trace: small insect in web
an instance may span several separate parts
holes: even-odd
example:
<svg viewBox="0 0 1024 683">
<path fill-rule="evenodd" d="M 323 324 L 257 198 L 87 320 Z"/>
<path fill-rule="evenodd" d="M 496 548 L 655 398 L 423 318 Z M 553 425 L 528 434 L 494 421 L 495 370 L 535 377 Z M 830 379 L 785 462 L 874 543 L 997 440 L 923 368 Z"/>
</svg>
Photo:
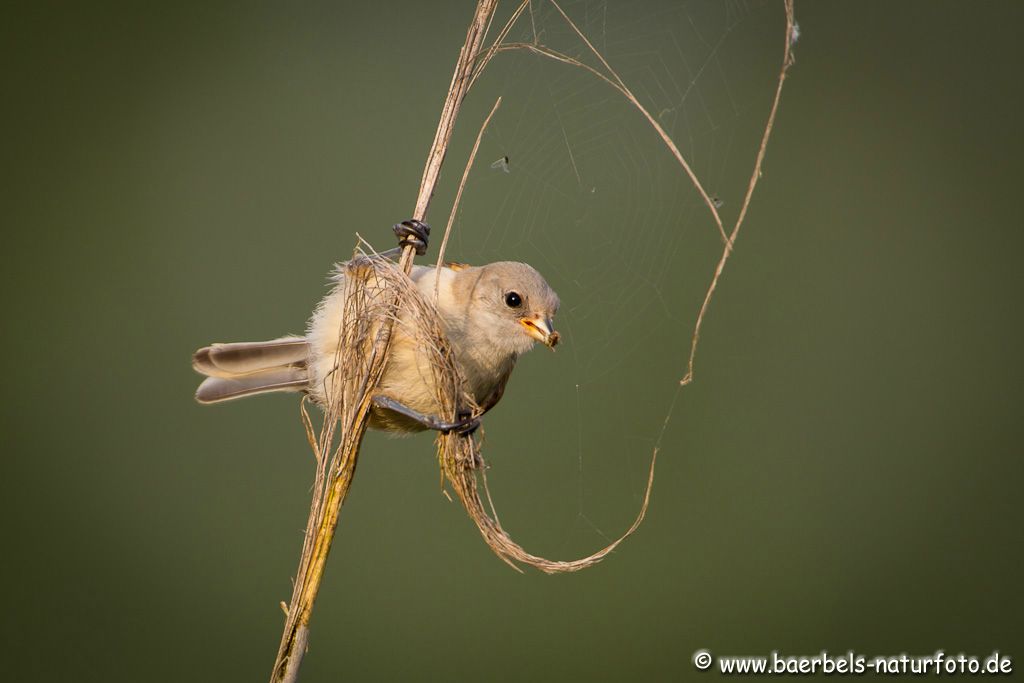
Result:
<svg viewBox="0 0 1024 683">
<path fill-rule="evenodd" d="M 490 166 L 491 169 L 500 170 L 506 173 L 510 173 L 510 160 L 508 156 L 504 156 L 493 162 Z"/>
<path fill-rule="evenodd" d="M 711 202 L 716 209 L 720 208 L 724 205 L 724 201 L 716 195 L 711 196 Z"/>
</svg>

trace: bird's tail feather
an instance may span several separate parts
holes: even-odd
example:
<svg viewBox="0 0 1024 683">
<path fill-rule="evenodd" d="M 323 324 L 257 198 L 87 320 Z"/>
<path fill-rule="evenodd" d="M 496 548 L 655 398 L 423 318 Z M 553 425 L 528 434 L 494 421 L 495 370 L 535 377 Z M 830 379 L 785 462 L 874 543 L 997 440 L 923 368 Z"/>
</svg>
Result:
<svg viewBox="0 0 1024 683">
<path fill-rule="evenodd" d="M 277 339 L 261 342 L 216 343 L 198 350 L 193 354 L 193 368 L 198 372 L 207 376 L 228 377 L 284 366 L 305 366 L 308 354 L 308 342 L 302 337 L 284 337 Z"/>
<path fill-rule="evenodd" d="M 201 403 L 214 403 L 261 393 L 281 391 L 302 391 L 308 387 L 307 361 L 308 355 L 308 344 L 304 338 L 288 337 L 264 342 L 248 342 L 224 344 L 213 344 L 194 352 L 192 364 L 195 371 L 207 376 L 196 391 L 196 399 Z"/>
<path fill-rule="evenodd" d="M 231 378 L 219 377 L 207 377 L 200 385 L 196 393 L 196 401 L 206 404 L 230 400 L 256 394 L 281 391 L 301 391 L 308 387 L 308 380 L 305 369 L 289 368 L 282 368 L 256 372 Z"/>
</svg>

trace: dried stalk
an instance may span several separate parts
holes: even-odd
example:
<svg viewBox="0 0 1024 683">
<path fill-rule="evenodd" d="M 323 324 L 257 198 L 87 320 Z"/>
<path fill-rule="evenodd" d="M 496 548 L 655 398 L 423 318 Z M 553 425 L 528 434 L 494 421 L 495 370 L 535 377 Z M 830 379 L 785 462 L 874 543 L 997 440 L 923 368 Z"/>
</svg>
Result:
<svg viewBox="0 0 1024 683">
<path fill-rule="evenodd" d="M 601 561 L 639 528 L 647 512 L 651 496 L 658 448 L 654 450 L 649 468 L 648 478 L 641 507 L 631 526 L 617 539 L 598 551 L 579 559 L 567 561 L 552 560 L 529 553 L 513 540 L 501 525 L 491 503 L 491 514 L 486 510 L 481 500 L 476 474 L 480 472 L 487 498 L 490 502 L 490 493 L 486 486 L 486 476 L 482 475 L 482 462 L 474 439 L 442 434 L 439 438 L 439 457 L 443 473 L 452 486 L 489 547 L 504 561 L 518 571 L 522 571 L 514 562 L 526 564 L 549 574 L 573 572 L 587 568 Z"/>
<path fill-rule="evenodd" d="M 438 253 L 436 265 L 436 272 L 434 292 L 434 298 L 435 304 L 438 298 L 439 286 L 441 281 L 440 270 L 444 264 L 444 257 L 456 214 L 471 170 L 475 160 L 483 135 L 494 115 L 500 106 L 502 98 L 498 97 L 490 112 L 484 121 L 479 131 L 469 156 L 451 209 L 442 241 Z"/>
<path fill-rule="evenodd" d="M 319 440 L 314 450 L 318 463 L 305 539 L 282 638 L 271 675 L 271 682 L 291 683 L 296 681 L 309 638 L 309 622 L 343 503 L 354 475 L 360 447 L 367 425 L 372 394 L 381 376 L 399 303 L 399 290 L 390 297 L 384 314 L 374 317 L 358 277 L 346 278 L 346 286 L 352 282 L 351 303 L 343 320 L 334 380 Z M 483 42 L 498 0 L 479 0 L 459 55 L 421 181 L 413 217 L 419 221 L 425 219 L 461 104 L 468 90 L 476 58 Z M 399 270 L 407 276 L 416 251 L 408 245 L 402 253 Z M 339 351 L 366 348 L 372 331 L 374 341 L 365 357 L 352 361 L 348 352 L 343 360 Z M 327 464 L 337 425 L 342 426 L 340 443 Z M 308 435 L 311 430 L 308 415 L 304 415 Z"/>
<path fill-rule="evenodd" d="M 689 384 L 693 380 L 694 364 L 702 324 L 719 279 L 723 271 L 745 217 L 755 189 L 762 174 L 762 165 L 780 101 L 783 87 L 789 69 L 794 62 L 792 50 L 794 39 L 795 16 L 793 0 L 785 0 L 786 26 L 783 57 L 773 101 L 759 148 L 753 170 L 739 215 L 721 255 L 699 311 L 691 339 L 691 346 L 685 375 L 680 381 L 681 386 Z"/>
</svg>

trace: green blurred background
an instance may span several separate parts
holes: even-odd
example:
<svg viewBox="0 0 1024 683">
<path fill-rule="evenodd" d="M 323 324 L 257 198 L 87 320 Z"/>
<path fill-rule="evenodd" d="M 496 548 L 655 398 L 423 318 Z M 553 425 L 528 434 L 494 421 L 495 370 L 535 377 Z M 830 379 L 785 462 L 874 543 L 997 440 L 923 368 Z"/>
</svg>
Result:
<svg viewBox="0 0 1024 683">
<path fill-rule="evenodd" d="M 643 121 L 587 75 L 525 55 L 502 55 L 468 99 L 430 217 L 439 235 L 476 129 L 498 94 L 506 99 L 481 149 L 448 255 L 475 263 L 504 258 L 531 261 L 562 295 L 564 348 L 524 357 L 502 404 L 485 420 L 489 477 L 503 523 L 526 549 L 563 560 L 596 550 L 627 528 L 640 503 L 648 459 L 670 407 L 648 520 L 604 563 L 576 575 L 516 574 L 491 554 L 459 506 L 441 496 L 431 439 L 368 436 L 317 607 L 303 680 L 676 680 L 698 677 L 689 658 L 700 647 L 717 654 L 912 653 L 1024 654 L 1021 510 L 1021 231 L 1017 199 L 1021 177 L 1021 3 L 806 3 L 796 5 L 801 34 L 758 194 L 706 321 L 694 385 L 677 391 L 693 319 L 720 248 L 706 211 Z M 0 30 L 5 58 L 4 305 L 3 652 L 5 680 L 262 680 L 269 675 L 300 545 L 313 468 L 293 397 L 272 397 L 209 408 L 194 404 L 189 354 L 200 345 L 301 332 L 333 262 L 352 252 L 356 231 L 380 249 L 391 247 L 390 224 L 409 216 L 438 113 L 471 9 L 470 3 L 214 3 L 149 6 L 101 3 L 10 8 Z M 673 134 L 734 221 L 782 53 L 782 5 L 591 3 L 565 5 Z M 533 19 L 545 41 L 572 40 L 539 2 Z M 507 154 L 511 174 L 488 167 Z"/>
</svg>

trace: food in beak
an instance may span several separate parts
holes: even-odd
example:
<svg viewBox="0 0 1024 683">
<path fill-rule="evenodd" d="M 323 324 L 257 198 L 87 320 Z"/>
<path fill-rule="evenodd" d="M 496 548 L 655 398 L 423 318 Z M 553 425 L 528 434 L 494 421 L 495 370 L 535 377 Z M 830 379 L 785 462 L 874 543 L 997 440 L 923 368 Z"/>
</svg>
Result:
<svg viewBox="0 0 1024 683">
<path fill-rule="evenodd" d="M 550 319 L 543 319 L 536 317 L 534 318 L 521 318 L 519 321 L 529 335 L 538 341 L 553 349 L 560 341 L 560 334 L 552 329 L 552 323 Z"/>
</svg>

